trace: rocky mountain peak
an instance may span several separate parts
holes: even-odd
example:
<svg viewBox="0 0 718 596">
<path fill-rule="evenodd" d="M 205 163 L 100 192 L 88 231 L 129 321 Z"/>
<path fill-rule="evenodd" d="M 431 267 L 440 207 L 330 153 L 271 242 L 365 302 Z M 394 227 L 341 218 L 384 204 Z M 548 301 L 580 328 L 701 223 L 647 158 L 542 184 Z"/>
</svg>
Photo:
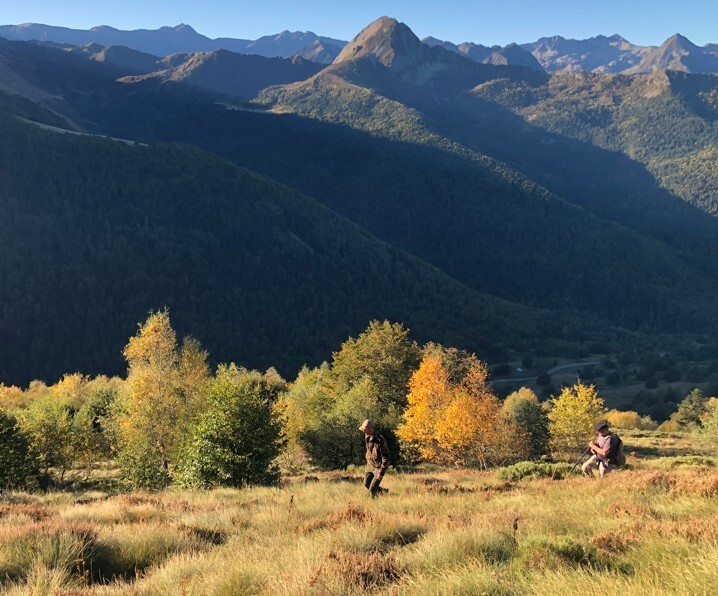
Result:
<svg viewBox="0 0 718 596">
<path fill-rule="evenodd" d="M 370 57 L 387 67 L 398 69 L 414 65 L 422 59 L 430 48 L 421 42 L 408 26 L 392 18 L 384 16 L 378 19 L 365 28 L 351 41 L 347 45 L 337 57 L 334 62 L 336 64 L 364 57 Z"/>
</svg>

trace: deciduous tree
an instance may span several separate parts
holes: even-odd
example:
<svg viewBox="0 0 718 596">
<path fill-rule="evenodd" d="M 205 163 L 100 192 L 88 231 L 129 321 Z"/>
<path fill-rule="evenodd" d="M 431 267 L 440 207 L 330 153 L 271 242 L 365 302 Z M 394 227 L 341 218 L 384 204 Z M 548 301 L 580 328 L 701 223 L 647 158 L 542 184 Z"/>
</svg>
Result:
<svg viewBox="0 0 718 596">
<path fill-rule="evenodd" d="M 17 489 L 25 488 L 36 480 L 38 469 L 38 463 L 31 449 L 29 440 L 13 417 L 0 408 L 0 490 Z"/>
<path fill-rule="evenodd" d="M 128 373 L 119 422 L 122 447 L 118 460 L 124 475 L 131 485 L 148 488 L 155 488 L 169 482 L 183 436 L 196 418 L 204 412 L 203 390 L 208 374 L 205 354 L 194 340 L 185 340 L 181 350 L 178 349 L 176 335 L 171 325 L 168 311 L 164 310 L 150 315 L 124 349 L 124 355 L 128 363 Z"/>
<path fill-rule="evenodd" d="M 583 384 L 580 381 L 571 387 L 563 387 L 559 396 L 551 400 L 548 414 L 551 439 L 549 444 L 553 453 L 560 455 L 567 455 L 584 447 L 595 433 L 593 427 L 600 418 L 605 415 L 605 411 L 603 399 L 599 397 L 595 386 Z"/>
<path fill-rule="evenodd" d="M 442 351 L 433 345 L 410 381 L 410 389 L 404 423 L 398 430 L 398 436 L 419 454 L 423 460 L 466 466 L 477 466 L 483 468 L 514 458 L 524 457 L 526 450 L 526 435 L 512 420 L 501 411 L 501 403 L 488 386 L 488 368 L 474 356 L 456 351 Z M 451 367 L 456 371 L 461 371 L 460 375 L 451 375 L 445 363 L 462 359 L 462 365 L 457 367 L 454 361 Z"/>
<path fill-rule="evenodd" d="M 248 371 L 233 365 L 220 366 L 209 388 L 209 408 L 199 419 L 182 453 L 178 474 L 180 481 L 187 486 L 207 488 L 215 486 L 231 486 L 238 487 L 257 484 L 273 484 L 279 479 L 279 469 L 275 462 L 283 443 L 280 419 L 275 407 L 281 386 L 273 379 L 254 371 Z"/>
</svg>

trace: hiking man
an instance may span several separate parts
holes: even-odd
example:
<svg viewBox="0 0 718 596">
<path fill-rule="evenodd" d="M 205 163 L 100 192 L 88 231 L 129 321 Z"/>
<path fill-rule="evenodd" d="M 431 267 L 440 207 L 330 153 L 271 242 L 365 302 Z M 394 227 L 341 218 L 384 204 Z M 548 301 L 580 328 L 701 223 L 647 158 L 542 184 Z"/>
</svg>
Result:
<svg viewBox="0 0 718 596">
<path fill-rule="evenodd" d="M 604 419 L 599 421 L 593 428 L 598 434 L 597 440 L 589 442 L 588 447 L 592 455 L 583 465 L 582 470 L 585 477 L 594 477 L 594 470 L 598 469 L 601 478 L 613 469 L 613 463 L 610 458 L 611 454 L 611 448 L 616 446 L 619 440 L 617 436 L 609 430 L 608 422 Z"/>
<path fill-rule="evenodd" d="M 364 486 L 369 490 L 371 499 L 388 492 L 388 490 L 379 486 L 390 463 L 388 446 L 386 441 L 382 435 L 377 431 L 375 425 L 371 420 L 368 419 L 363 421 L 359 428 L 365 435 L 366 456 L 367 466 L 364 478 Z"/>
</svg>

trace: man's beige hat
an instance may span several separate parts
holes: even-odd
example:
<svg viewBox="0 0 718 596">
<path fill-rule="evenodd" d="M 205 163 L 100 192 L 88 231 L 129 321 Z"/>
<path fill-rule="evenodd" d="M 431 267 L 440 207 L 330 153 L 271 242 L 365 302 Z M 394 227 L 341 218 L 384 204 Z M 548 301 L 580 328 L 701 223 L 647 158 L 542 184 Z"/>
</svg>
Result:
<svg viewBox="0 0 718 596">
<path fill-rule="evenodd" d="M 369 419 L 365 419 L 362 423 L 359 428 L 360 431 L 364 431 L 368 428 L 372 428 L 373 429 L 375 427 L 373 422 Z"/>
</svg>

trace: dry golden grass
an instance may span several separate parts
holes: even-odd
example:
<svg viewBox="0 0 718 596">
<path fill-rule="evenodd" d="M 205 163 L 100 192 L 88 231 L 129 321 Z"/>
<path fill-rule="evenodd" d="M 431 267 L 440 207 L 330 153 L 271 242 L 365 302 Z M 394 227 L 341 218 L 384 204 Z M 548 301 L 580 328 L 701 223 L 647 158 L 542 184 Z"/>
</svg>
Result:
<svg viewBox="0 0 718 596">
<path fill-rule="evenodd" d="M 665 594 L 713 594 L 718 570 L 718 470 L 701 465 L 667 468 L 662 460 L 642 458 L 629 470 L 617 471 L 599 482 L 578 478 L 500 482 L 493 473 L 452 470 L 410 473 L 390 472 L 385 481 L 390 495 L 370 501 L 357 474 L 321 474 L 288 478 L 283 487 L 202 492 L 174 491 L 120 495 L 84 494 L 8 495 L 0 505 L 0 591 L 7 594 L 106 595 L 357 594 L 543 594 L 550 590 L 562 594 L 609 592 L 632 595 Z"/>
</svg>

